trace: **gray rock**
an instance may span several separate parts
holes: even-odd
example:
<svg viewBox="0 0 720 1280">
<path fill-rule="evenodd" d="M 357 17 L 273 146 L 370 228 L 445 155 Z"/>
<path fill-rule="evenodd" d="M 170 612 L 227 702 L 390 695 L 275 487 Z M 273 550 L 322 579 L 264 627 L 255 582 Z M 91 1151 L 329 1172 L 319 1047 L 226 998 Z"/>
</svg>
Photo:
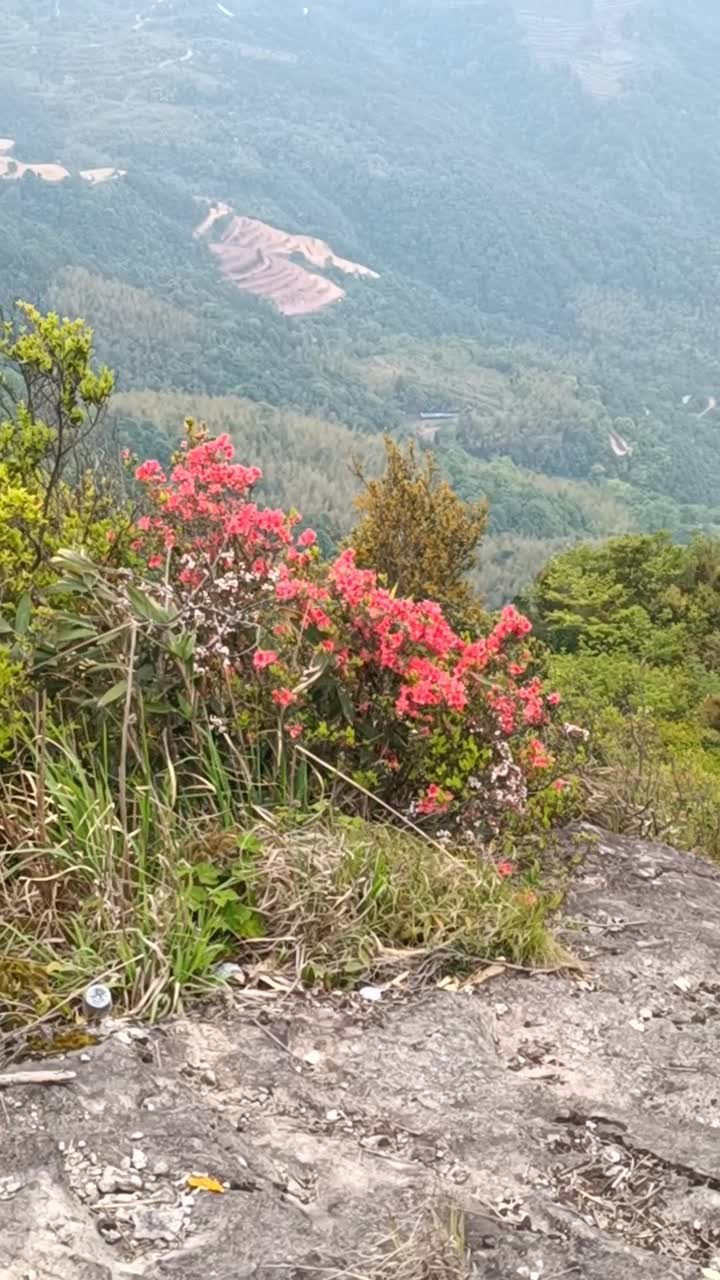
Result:
<svg viewBox="0 0 720 1280">
<path fill-rule="evenodd" d="M 146 1207 L 137 1209 L 132 1216 L 133 1232 L 135 1241 L 139 1243 L 179 1242 L 183 1229 L 185 1219 L 182 1207 L 164 1207 L 158 1208 Z"/>
<path fill-rule="evenodd" d="M 97 1181 L 97 1188 L 101 1195 L 109 1195 L 136 1191 L 142 1189 L 142 1179 L 139 1174 L 123 1168 L 119 1169 L 108 1165 L 104 1168 L 100 1177 Z"/>
<path fill-rule="evenodd" d="M 282 1024 L 269 1007 L 268 1037 L 251 1016 L 222 1004 L 148 1032 L 160 1051 L 150 1056 L 133 1036 L 108 1035 L 71 1089 L 45 1091 L 14 1111 L 3 1136 L 3 1178 L 23 1184 L 10 1200 L 0 1200 L 0 1280 L 13 1280 L 34 1269 L 42 1280 L 137 1276 L 150 1280 L 276 1280 L 282 1269 L 298 1276 L 363 1271 L 383 1238 L 408 1239 L 451 1202 L 463 1216 L 473 1278 L 495 1280 L 566 1275 L 574 1280 L 697 1280 L 720 1256 L 718 1209 L 720 1187 L 720 874 L 709 865 L 660 846 L 593 833 L 567 901 L 567 943 L 586 966 L 585 974 L 504 975 L 469 993 L 429 993 L 405 1002 L 393 990 L 377 1004 L 283 1003 Z M 141 1116 L 149 1167 L 161 1179 L 128 1206 L 136 1251 L 114 1235 L 113 1209 L 81 1201 L 57 1149 L 83 1138 L 98 1156 L 107 1198 L 138 1192 L 139 1172 L 118 1169 Z M 231 1188 L 223 1194 L 183 1191 L 184 1176 L 206 1174 Z M 200 1061 L 216 1082 L 208 1091 L 185 1063 Z M 313 1071 L 295 1069 L 314 1050 L 322 1063 Z"/>
</svg>

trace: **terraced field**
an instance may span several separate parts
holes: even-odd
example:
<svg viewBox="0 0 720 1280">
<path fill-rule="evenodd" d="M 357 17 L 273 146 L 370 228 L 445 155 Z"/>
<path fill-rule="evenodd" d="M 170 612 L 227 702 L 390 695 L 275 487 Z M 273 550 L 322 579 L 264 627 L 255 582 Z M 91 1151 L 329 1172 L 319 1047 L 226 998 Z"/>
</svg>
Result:
<svg viewBox="0 0 720 1280">
<path fill-rule="evenodd" d="M 590 0 L 582 4 L 577 0 L 514 0 L 517 12 L 526 29 L 529 43 L 541 61 L 569 65 L 590 93 L 599 98 L 614 97 L 621 91 L 637 58 L 637 51 L 624 19 L 639 5 L 640 0 Z"/>
<path fill-rule="evenodd" d="M 378 279 L 377 273 L 362 265 L 337 256 L 327 243 L 317 238 L 288 233 L 252 218 L 234 215 L 228 205 L 217 203 L 212 205 L 206 217 L 195 231 L 196 238 L 210 237 L 217 222 L 227 220 L 219 239 L 211 241 L 210 248 L 218 259 L 222 273 L 240 289 L 267 299 L 285 316 L 299 316 L 316 312 L 344 298 L 346 292 L 338 285 L 317 272 L 330 267 L 352 276 Z M 293 259 L 302 257 L 312 270 Z"/>
<path fill-rule="evenodd" d="M 397 391 L 398 382 L 410 385 L 423 401 L 417 412 L 468 410 L 479 415 L 494 415 L 502 410 L 508 398 L 509 390 L 507 378 L 495 370 L 484 365 L 471 344 L 451 341 L 445 343 L 415 344 L 413 349 L 398 348 L 391 353 L 356 363 L 364 379 L 377 391 L 392 394 Z"/>
</svg>

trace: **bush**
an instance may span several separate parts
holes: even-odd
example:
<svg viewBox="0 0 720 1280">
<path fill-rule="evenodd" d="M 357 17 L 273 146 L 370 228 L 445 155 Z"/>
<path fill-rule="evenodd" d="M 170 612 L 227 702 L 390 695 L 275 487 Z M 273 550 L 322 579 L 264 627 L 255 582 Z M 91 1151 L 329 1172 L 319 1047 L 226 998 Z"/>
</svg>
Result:
<svg viewBox="0 0 720 1280">
<path fill-rule="evenodd" d="M 126 456 L 126 475 L 110 478 L 89 452 L 90 433 L 99 429 L 113 377 L 91 368 L 92 336 L 86 326 L 23 308 L 21 329 L 5 328 L 0 348 L 17 411 L 0 428 L 0 577 L 5 574 L 0 651 L 1 750 L 8 760 L 0 777 L 0 953 L 7 980 L 0 1014 L 11 1027 L 63 1010 L 91 977 L 112 982 L 125 1006 L 156 1017 L 203 984 L 224 956 L 291 967 L 307 982 L 351 986 L 361 973 L 381 977 L 398 953 L 453 972 L 500 953 L 516 963 L 532 963 L 553 949 L 545 922 L 554 902 L 506 880 L 514 868 L 490 855 L 479 843 L 537 802 L 546 815 L 560 802 L 551 785 L 554 695 L 545 693 L 528 648 L 529 622 L 512 606 L 474 636 L 452 624 L 437 599 L 402 596 L 348 550 L 327 561 L 297 513 L 260 508 L 251 497 L 260 471 L 234 462 L 232 443 L 188 422 L 187 437 L 168 467 Z M 453 850 L 441 823 L 475 839 Z M 468 623 L 463 583 L 448 605 Z M 391 818 L 396 826 L 363 825 L 366 816 Z M 308 838 L 297 827 L 312 817 Z"/>
<path fill-rule="evenodd" d="M 664 842 L 720 861 L 720 761 L 713 759 L 688 732 L 657 723 L 648 715 L 637 715 L 621 720 L 599 740 L 595 740 L 589 758 L 581 769 L 582 807 L 584 816 L 609 830 Z"/>
<path fill-rule="evenodd" d="M 59 704 L 77 706 L 91 698 L 112 723 L 111 740 L 121 742 L 120 711 L 128 729 L 125 746 L 133 746 L 132 722 L 142 713 L 157 735 L 170 735 L 176 757 L 205 733 L 243 762 L 248 792 L 261 801 L 303 761 L 303 786 L 320 770 L 331 783 L 335 797 L 357 806 L 359 794 L 413 813 L 419 819 L 461 809 L 483 831 L 497 828 L 506 812 L 523 809 L 529 790 L 545 784 L 554 759 L 544 744 L 556 698 L 545 696 L 539 678 L 528 673 L 527 620 L 509 606 L 486 635 L 467 641 L 451 628 L 437 602 L 403 599 L 380 585 L 375 571 L 358 568 L 352 549 L 327 563 L 320 558 L 312 531 L 296 534 L 298 515 L 258 508 L 249 498 L 260 472 L 234 463 L 228 437 L 210 441 L 191 424 L 190 437 L 168 476 L 157 462 L 142 463 L 135 472 L 148 504 L 133 547 L 146 569 L 109 572 L 72 552 L 56 558 L 66 572 L 56 589 L 76 598 L 77 613 L 60 615 L 39 637 L 37 664 Z"/>
<path fill-rule="evenodd" d="M 475 631 L 488 620 L 466 576 L 476 567 L 477 550 L 486 530 L 488 510 L 486 502 L 464 502 L 441 476 L 432 452 L 419 459 L 413 441 L 404 450 L 389 438 L 385 438 L 386 470 L 382 476 L 368 481 L 359 467 L 356 472 L 365 489 L 355 503 L 362 517 L 349 539 L 359 566 L 375 570 L 387 586 L 405 596 L 421 599 L 427 597 L 439 603 L 456 629 Z"/>
</svg>

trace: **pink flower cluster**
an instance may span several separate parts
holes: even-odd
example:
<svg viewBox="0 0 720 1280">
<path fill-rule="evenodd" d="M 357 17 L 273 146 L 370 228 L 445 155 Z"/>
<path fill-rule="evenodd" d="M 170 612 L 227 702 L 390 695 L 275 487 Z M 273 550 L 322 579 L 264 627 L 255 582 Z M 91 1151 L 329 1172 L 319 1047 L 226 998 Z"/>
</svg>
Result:
<svg viewBox="0 0 720 1280">
<path fill-rule="evenodd" d="M 243 466 L 233 461 L 234 449 L 229 436 L 223 434 L 215 439 L 202 438 L 191 447 L 184 447 L 167 476 L 158 461 L 146 461 L 136 468 L 135 477 L 146 493 L 151 511 L 138 521 L 138 528 L 146 537 L 146 547 L 152 549 L 153 567 L 160 567 L 159 547 L 196 552 L 196 564 L 185 567 L 184 581 L 187 586 L 198 587 L 206 571 L 222 555 L 228 551 L 247 568 L 254 570 L 261 576 L 269 571 L 273 560 L 281 553 L 293 548 L 293 528 L 300 517 L 277 510 L 259 508 L 247 497 L 262 475 L 260 468 Z M 300 557 L 316 542 L 314 531 L 306 530 L 297 541 Z"/>
<path fill-rule="evenodd" d="M 299 516 L 259 507 L 249 499 L 261 471 L 234 463 L 232 441 L 225 435 L 213 440 L 203 437 L 183 449 L 167 476 L 158 462 L 144 462 L 134 473 L 147 498 L 147 513 L 138 521 L 139 545 L 145 552 L 149 569 L 164 571 L 166 588 L 184 599 L 208 671 L 221 667 L 284 712 L 293 706 L 295 718 L 285 729 L 290 738 L 311 734 L 320 699 L 323 719 L 334 705 L 346 724 L 349 705 L 354 709 L 353 745 L 367 751 L 366 762 L 380 762 L 393 785 L 414 788 L 414 812 L 425 815 L 443 813 L 456 799 L 431 776 L 421 778 L 422 744 L 459 727 L 486 747 L 486 773 L 504 804 L 506 791 L 517 806 L 525 793 L 524 771 L 549 769 L 553 761 L 537 734 L 547 723 L 560 696 L 545 694 L 538 677 L 525 678 L 531 656 L 525 645 L 532 624 L 512 606 L 506 607 L 489 633 L 467 641 L 451 627 L 438 603 L 397 597 L 380 582 L 375 571 L 358 567 L 351 548 L 327 564 L 319 559 L 314 531 L 294 532 Z"/>
</svg>

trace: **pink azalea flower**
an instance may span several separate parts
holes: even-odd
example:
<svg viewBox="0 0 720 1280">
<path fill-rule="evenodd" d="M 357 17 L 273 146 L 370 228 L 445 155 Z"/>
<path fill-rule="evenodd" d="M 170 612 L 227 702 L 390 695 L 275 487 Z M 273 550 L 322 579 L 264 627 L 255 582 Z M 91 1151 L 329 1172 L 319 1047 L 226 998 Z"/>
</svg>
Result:
<svg viewBox="0 0 720 1280">
<path fill-rule="evenodd" d="M 272 650 L 257 650 L 253 656 L 253 665 L 256 670 L 260 671 L 272 665 L 278 661 L 278 655 L 276 651 Z"/>
<path fill-rule="evenodd" d="M 292 691 L 286 688 L 272 690 L 272 696 L 274 702 L 281 708 L 286 708 L 294 704 L 297 700 L 297 695 Z"/>
</svg>

